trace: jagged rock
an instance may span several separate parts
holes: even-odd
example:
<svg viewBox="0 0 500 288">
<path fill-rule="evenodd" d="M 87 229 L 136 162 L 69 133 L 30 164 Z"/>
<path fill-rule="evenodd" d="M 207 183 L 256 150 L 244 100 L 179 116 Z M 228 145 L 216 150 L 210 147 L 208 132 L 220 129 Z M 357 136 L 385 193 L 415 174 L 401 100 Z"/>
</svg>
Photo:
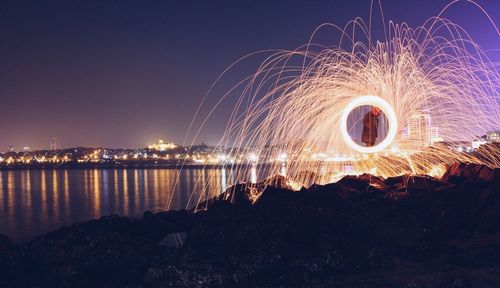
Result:
<svg viewBox="0 0 500 288">
<path fill-rule="evenodd" d="M 236 185 L 191 211 L 145 212 L 141 219 L 111 216 L 69 226 L 38 237 L 23 245 L 17 245 L 0 235 L 0 287 L 343 287 L 500 287 L 500 195 L 498 170 L 471 164 L 452 166 L 441 180 L 423 176 L 403 176 L 383 179 L 369 175 L 343 177 L 338 183 L 313 186 L 292 192 L 283 176 L 271 178 L 261 183 Z M 162 245 L 174 235 L 186 236 L 182 245 Z"/>
<path fill-rule="evenodd" d="M 169 211 L 159 212 L 155 214 L 148 211 L 145 212 L 141 220 L 145 228 L 150 232 L 147 238 L 153 240 L 158 241 L 162 239 L 167 235 L 173 233 L 182 232 L 186 232 L 192 227 L 193 223 L 193 215 L 185 210 L 173 210 Z"/>
<path fill-rule="evenodd" d="M 229 188 L 216 199 L 230 202 L 237 205 L 250 205 L 253 203 L 255 196 L 256 198 L 258 193 L 254 187 L 245 183 L 243 184 L 238 184 L 234 185 Z"/>
<path fill-rule="evenodd" d="M 341 185 L 351 190 L 359 193 L 368 192 L 381 192 L 387 188 L 385 182 L 381 178 L 368 174 L 363 174 L 359 176 L 346 176 L 339 180 L 337 184 Z"/>
<path fill-rule="evenodd" d="M 11 277 L 11 270 L 12 262 L 14 262 L 13 255 L 16 251 L 18 247 L 14 242 L 9 239 L 6 235 L 0 234 L 0 286 L 2 286 L 3 281 Z"/>
<path fill-rule="evenodd" d="M 392 189 L 397 190 L 422 191 L 433 191 L 440 188 L 449 185 L 445 182 L 425 175 L 401 175 L 403 176 L 391 177 L 385 180 L 384 183 L 391 187 Z"/>
<path fill-rule="evenodd" d="M 298 173 L 298 175 L 292 180 L 294 180 L 300 183 L 304 183 L 304 185 L 309 186 L 313 184 L 318 182 L 318 178 L 319 178 L 317 174 L 311 171 L 302 171 Z"/>
<path fill-rule="evenodd" d="M 278 188 L 292 190 L 294 190 L 289 184 L 288 182 L 290 181 L 287 177 L 280 175 L 277 175 L 267 178 L 263 181 L 262 182 L 263 185 L 268 186 L 268 185 L 271 186 Z"/>
<path fill-rule="evenodd" d="M 254 203 L 260 196 L 262 191 L 268 186 L 283 189 L 294 190 L 289 184 L 289 179 L 281 175 L 274 175 L 276 176 L 269 177 L 258 183 L 250 184 L 252 183 L 247 183 L 237 184 L 232 186 L 219 196 L 214 199 L 230 202 L 237 205 L 250 205 Z M 197 206 L 195 210 L 205 209 L 210 201 L 215 200 L 213 199 L 202 203 Z"/>
<path fill-rule="evenodd" d="M 484 165 L 469 163 L 455 163 L 448 168 L 447 172 L 443 175 L 442 180 L 447 181 L 452 176 L 463 177 L 470 180 L 474 180 L 491 181 L 498 178 L 500 175 L 500 168 L 494 169 L 488 167 Z"/>
<path fill-rule="evenodd" d="M 160 241 L 159 245 L 177 248 L 181 247 L 185 241 L 187 235 L 184 231 L 180 233 L 172 233 L 168 234 Z"/>
<path fill-rule="evenodd" d="M 16 245 L 13 241 L 8 238 L 8 236 L 1 234 L 0 235 L 0 253 L 9 251 L 15 247 Z"/>
<path fill-rule="evenodd" d="M 142 282 L 143 274 L 150 259 L 158 253 L 158 244 L 148 237 L 153 234 L 138 220 L 124 217 L 110 216 L 83 223 L 76 224 L 66 227 L 36 238 L 25 246 L 26 259 L 30 260 L 29 270 L 33 277 L 32 281 L 43 286 L 64 286 L 73 283 L 77 286 L 95 285 L 91 283 L 101 283 L 101 286 L 108 286 L 113 287 L 127 284 L 138 284 Z"/>
</svg>

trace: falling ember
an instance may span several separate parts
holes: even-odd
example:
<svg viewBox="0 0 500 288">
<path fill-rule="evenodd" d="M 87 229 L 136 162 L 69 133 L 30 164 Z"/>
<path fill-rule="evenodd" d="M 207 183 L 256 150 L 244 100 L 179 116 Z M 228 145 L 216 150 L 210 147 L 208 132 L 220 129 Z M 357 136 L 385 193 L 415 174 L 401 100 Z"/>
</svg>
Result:
<svg viewBox="0 0 500 288">
<path fill-rule="evenodd" d="M 338 29 L 340 40 L 336 46 L 328 47 L 311 42 L 293 51 L 278 51 L 270 55 L 260 66 L 256 73 L 231 89 L 221 100 L 225 100 L 238 90 L 237 103 L 229 119 L 227 127 L 218 145 L 233 147 L 233 153 L 244 151 L 248 147 L 261 148 L 258 156 L 250 154 L 251 162 L 265 163 L 265 159 L 276 159 L 277 152 L 287 155 L 286 161 L 275 161 L 259 167 L 259 176 L 270 177 L 284 171 L 290 179 L 306 186 L 312 183 L 325 183 L 347 174 L 371 173 L 384 177 L 406 174 L 427 174 L 440 177 L 445 166 L 458 161 L 485 164 L 492 167 L 500 167 L 499 147 L 464 154 L 446 144 L 456 141 L 470 141 L 500 127 L 500 107 L 499 103 L 500 79 L 497 67 L 460 26 L 442 17 L 432 17 L 420 27 L 412 28 L 405 23 L 395 24 L 391 22 L 383 29 L 387 31 L 385 41 L 375 41 L 370 33 L 371 25 L 358 18 L 348 23 L 344 29 Z M 351 110 L 361 105 L 377 105 L 387 117 L 389 125 L 387 136 L 378 144 L 372 147 L 364 147 L 354 142 L 348 132 L 347 119 Z M 233 166 L 235 182 L 247 182 L 252 165 Z M 422 123 L 427 123 L 426 132 L 415 135 Z M 335 27 L 329 23 L 320 27 Z"/>
</svg>

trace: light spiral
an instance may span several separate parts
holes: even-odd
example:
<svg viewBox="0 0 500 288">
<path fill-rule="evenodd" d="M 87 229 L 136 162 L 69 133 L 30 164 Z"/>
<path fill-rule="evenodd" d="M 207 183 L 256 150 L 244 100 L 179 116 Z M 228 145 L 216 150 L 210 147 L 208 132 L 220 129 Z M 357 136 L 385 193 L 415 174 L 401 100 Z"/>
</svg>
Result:
<svg viewBox="0 0 500 288">
<path fill-rule="evenodd" d="M 336 46 L 328 47 L 311 42 L 293 51 L 273 51 L 255 73 L 228 91 L 221 101 L 234 96 L 237 101 L 219 145 L 232 148 L 228 152 L 235 161 L 224 165 L 231 166 L 231 177 L 235 183 L 248 181 L 250 165 L 237 164 L 239 155 L 251 153 L 258 155 L 260 179 L 280 173 L 285 166 L 287 177 L 297 186 L 333 182 L 346 174 L 370 173 L 384 178 L 408 173 L 440 176 L 447 165 L 458 161 L 484 164 L 493 167 L 500 167 L 499 146 L 485 146 L 467 154 L 456 150 L 457 141 L 470 141 L 500 127 L 500 81 L 498 67 L 460 26 L 443 17 L 433 17 L 417 28 L 391 22 L 386 26 L 387 40 L 377 42 L 371 35 L 371 26 L 358 18 L 348 23 L 344 29 L 338 29 L 340 41 Z M 389 133 L 382 143 L 370 148 L 360 146 L 348 139 L 346 106 L 350 110 L 361 103 L 381 106 L 389 121 Z M 440 141 L 435 142 L 424 139 L 425 145 L 416 145 L 409 127 L 412 119 L 422 118 L 438 130 Z M 278 160 L 279 153 L 288 155 L 286 160 Z"/>
</svg>

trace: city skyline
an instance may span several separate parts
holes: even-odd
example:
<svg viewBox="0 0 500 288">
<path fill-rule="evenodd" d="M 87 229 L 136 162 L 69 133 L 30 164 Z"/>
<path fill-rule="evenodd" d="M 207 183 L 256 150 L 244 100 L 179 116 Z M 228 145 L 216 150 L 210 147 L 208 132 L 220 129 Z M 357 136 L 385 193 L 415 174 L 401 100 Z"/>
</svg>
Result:
<svg viewBox="0 0 500 288">
<path fill-rule="evenodd" d="M 28 146 L 32 149 L 41 149 L 48 146 L 51 136 L 59 137 L 63 147 L 83 146 L 98 147 L 141 147 L 154 139 L 165 138 L 176 143 L 189 144 L 192 139 L 183 139 L 199 104 L 212 83 L 224 69 L 241 57 L 253 52 L 268 49 L 283 49 L 292 50 L 307 42 L 314 29 L 326 22 L 342 25 L 356 16 L 368 17 L 371 1 L 327 1 L 314 3 L 286 2 L 235 4 L 229 1 L 219 1 L 200 10 L 201 3 L 170 2 L 161 4 L 148 2 L 139 5 L 133 2 L 82 3 L 58 1 L 39 3 L 32 1 L 6 2 L 0 12 L 0 35 L 4 45 L 0 46 L 0 59 L 3 63 L 0 69 L 0 94 L 4 108 L 0 117 L 0 146 L 4 151 L 10 145 L 20 148 Z M 465 2 L 454 5 L 444 15 L 464 27 L 486 51 L 498 47 L 500 40 L 490 38 L 495 32 L 491 24 L 478 8 Z M 382 0 L 385 21 L 406 22 L 413 26 L 422 24 L 428 17 L 436 15 L 449 2 L 423 1 L 427 3 L 404 4 L 399 1 Z M 208 109 L 235 82 L 254 72 L 262 59 L 257 57 L 243 63 L 219 86 L 215 88 L 204 107 Z M 218 114 L 209 123 L 211 128 L 202 131 L 196 142 L 216 144 L 222 133 L 235 99 L 223 103 Z M 476 1 L 491 15 L 493 22 L 499 22 L 500 3 L 496 1 Z M 320 42 L 334 44 L 331 31 L 318 35 Z M 378 10 L 374 9 L 374 21 L 380 22 Z M 381 29 L 373 34 L 380 39 L 384 36 Z M 194 128 L 201 123 L 195 121 Z M 465 21 L 474 18 L 478 21 Z"/>
</svg>

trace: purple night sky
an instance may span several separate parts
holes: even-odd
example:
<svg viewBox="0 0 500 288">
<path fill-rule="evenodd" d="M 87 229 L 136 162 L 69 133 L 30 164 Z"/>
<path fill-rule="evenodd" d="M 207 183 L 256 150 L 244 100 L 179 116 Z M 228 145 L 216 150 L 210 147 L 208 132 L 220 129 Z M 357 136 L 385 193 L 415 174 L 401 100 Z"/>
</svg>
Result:
<svg viewBox="0 0 500 288">
<path fill-rule="evenodd" d="M 239 58 L 253 52 L 266 49 L 294 49 L 308 41 L 310 35 L 319 24 L 330 22 L 341 26 L 358 15 L 368 20 L 370 0 L 290 1 L 286 0 L 268 1 L 177 0 L 167 1 L 43 1 L 7 0 L 0 3 L 0 151 L 5 151 L 10 144 L 19 149 L 23 146 L 30 146 L 35 149 L 47 149 L 51 136 L 59 136 L 63 146 L 143 147 L 160 138 L 181 143 L 198 105 L 211 84 L 224 69 Z M 443 15 L 464 27 L 485 50 L 500 49 L 500 40 L 490 22 L 477 7 L 462 0 Z M 428 18 L 436 15 L 451 1 L 437 0 L 414 1 L 382 0 L 385 19 L 408 23 L 412 26 L 420 25 Z M 226 116 L 232 109 L 233 101 L 226 101 L 215 118 L 199 137 L 197 142 L 215 144 L 225 126 Z M 252 61 L 247 61 L 227 77 L 229 82 L 239 80 L 256 69 L 262 59 L 256 56 Z M 479 4 L 487 11 L 496 23 L 500 23 L 500 0 L 477 0 Z M 206 108 L 212 106 L 229 86 L 220 85 L 210 96 Z M 328 33 L 319 35 L 321 43 L 329 45 Z"/>
</svg>

